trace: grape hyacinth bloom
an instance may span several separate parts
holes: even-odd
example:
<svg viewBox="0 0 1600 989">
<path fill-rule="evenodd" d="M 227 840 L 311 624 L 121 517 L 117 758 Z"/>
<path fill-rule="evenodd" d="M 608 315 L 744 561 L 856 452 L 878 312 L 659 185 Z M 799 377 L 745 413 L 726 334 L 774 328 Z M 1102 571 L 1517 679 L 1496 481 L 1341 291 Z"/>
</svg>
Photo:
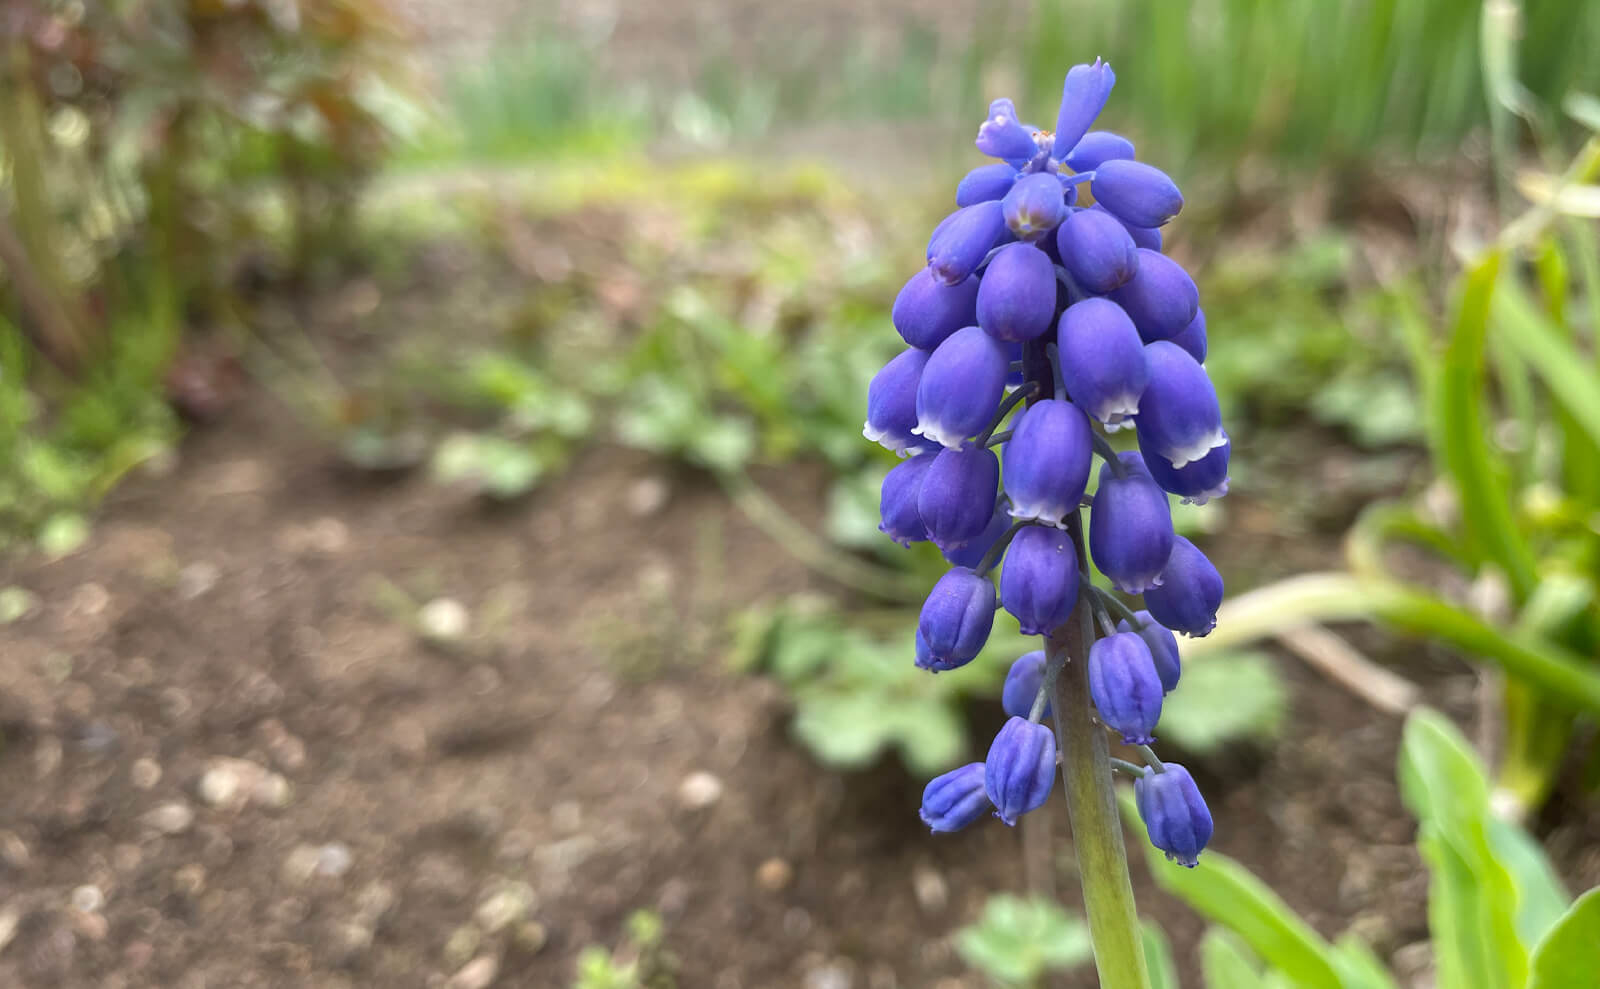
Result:
<svg viewBox="0 0 1600 989">
<path fill-rule="evenodd" d="M 1042 650 L 1034 650 L 1019 657 L 1009 669 L 1002 690 L 1002 708 L 1008 715 L 1025 718 L 1029 717 L 1043 681 L 1046 667 L 1046 653 Z M 1050 717 L 1050 705 L 1046 703 L 1042 716 Z"/>
<path fill-rule="evenodd" d="M 917 638 L 917 666 L 936 672 L 955 669 L 974 659 L 987 641 L 992 625 L 995 609 L 994 587 L 987 577 L 978 575 L 972 569 L 958 567 L 950 570 L 936 584 L 924 604 L 919 620 Z"/>
<path fill-rule="evenodd" d="M 929 782 L 924 791 L 920 817 L 934 833 L 959 831 L 982 817 L 991 806 L 985 787 L 985 763 L 975 762 L 946 773 Z"/>
<path fill-rule="evenodd" d="M 1021 717 L 1011 717 L 995 737 L 985 761 L 985 783 L 988 796 L 996 808 L 995 814 L 1008 825 L 1014 825 L 1020 816 L 1043 805 L 1052 789 L 1055 775 L 1056 745 L 1054 735 L 1044 726 Z"/>
<path fill-rule="evenodd" d="M 881 531 L 899 543 L 930 540 L 953 566 L 930 590 L 913 636 L 916 666 L 936 673 L 969 664 L 986 646 L 999 609 L 1015 618 L 1023 635 L 1042 635 L 1044 647 L 1019 656 L 1006 675 L 1000 704 L 1009 717 L 984 760 L 932 779 L 923 795 L 921 818 L 935 831 L 958 831 L 993 807 L 1007 825 L 1043 804 L 1051 792 L 1059 753 L 1074 826 L 1115 827 L 1085 807 L 1106 807 L 1107 756 L 1095 733 L 1110 729 L 1139 750 L 1144 766 L 1109 758 L 1109 769 L 1135 778 L 1136 798 L 1154 846 L 1191 866 L 1211 835 L 1211 819 L 1188 772 L 1151 752 L 1166 694 L 1179 687 L 1181 664 L 1175 634 L 1206 635 L 1224 596 L 1221 576 L 1199 549 L 1172 531 L 1171 499 L 1200 504 L 1226 493 L 1231 448 L 1205 363 L 1209 330 L 1195 281 L 1164 252 L 1164 234 L 1185 205 L 1172 176 L 1137 159 L 1134 144 L 1112 131 L 1093 129 L 1117 79 L 1101 60 L 1069 68 L 1053 133 L 1028 125 L 1008 98 L 990 103 L 974 145 L 992 160 L 971 169 L 955 188 L 956 209 L 938 224 L 927 243 L 926 266 L 911 276 L 894 301 L 891 321 L 906 345 L 869 383 L 864 436 L 907 458 L 886 475 L 880 498 Z M 1102 461 L 1093 497 L 1084 494 L 1096 458 Z M 1112 587 L 1094 587 L 1089 558 Z M 1125 603 L 1114 594 L 1143 595 L 1143 605 Z"/>
<path fill-rule="evenodd" d="M 862 431 L 865 437 L 896 453 L 911 453 L 924 448 L 924 441 L 913 433 L 917 423 L 916 400 L 918 382 L 930 355 L 925 351 L 909 348 L 891 360 L 872 378 L 868 388 L 868 415 Z"/>
<path fill-rule="evenodd" d="M 1215 628 L 1217 610 L 1221 603 L 1224 590 L 1221 576 L 1203 553 L 1184 537 L 1178 535 L 1175 539 L 1171 556 L 1161 578 L 1160 585 L 1145 592 L 1145 601 L 1150 614 L 1164 626 L 1192 637 L 1204 637 Z"/>
<path fill-rule="evenodd" d="M 1091 697 L 1104 722 L 1121 734 L 1123 741 L 1129 744 L 1148 744 L 1154 741 L 1154 730 L 1161 714 L 1164 689 L 1149 646 L 1139 634 L 1120 632 L 1095 641 L 1089 652 L 1088 673 Z"/>
<path fill-rule="evenodd" d="M 994 414 L 1004 391 L 1010 365 L 1008 353 L 1002 343 L 974 325 L 958 331 L 938 346 L 927 361 L 919 378 L 916 400 L 917 423 L 912 432 L 947 448 L 959 448 L 965 439 L 983 430 Z"/>
<path fill-rule="evenodd" d="M 1148 766 L 1135 782 L 1135 800 L 1138 811 L 1148 830 L 1151 843 L 1169 858 L 1188 868 L 1195 868 L 1200 854 L 1213 834 L 1213 819 L 1189 772 L 1179 764 L 1167 762 L 1160 771 Z"/>
<path fill-rule="evenodd" d="M 1098 487 L 1090 514 L 1089 551 L 1096 565 L 1119 590 L 1132 594 L 1144 593 L 1160 583 L 1173 549 L 1175 538 L 1167 496 L 1149 475 L 1139 454 L 1131 451 L 1118 454 L 1116 465 L 1108 461 L 1101 468 Z"/>
<path fill-rule="evenodd" d="M 1136 629 L 1125 619 L 1118 622 L 1117 632 L 1135 632 L 1143 639 L 1150 650 L 1164 693 L 1169 693 L 1176 688 L 1181 676 L 1181 663 L 1177 641 L 1172 631 L 1159 624 L 1146 609 L 1134 613 L 1135 618 L 1143 625 Z"/>
<path fill-rule="evenodd" d="M 1018 533 L 1007 551 L 1000 581 L 1000 597 L 1003 607 L 1017 619 L 1024 635 L 1045 635 L 1066 621 L 1077 601 L 1079 590 L 1079 575 L 1075 549 L 1070 538 L 1062 530 L 1041 526 L 1028 526 Z"/>
</svg>

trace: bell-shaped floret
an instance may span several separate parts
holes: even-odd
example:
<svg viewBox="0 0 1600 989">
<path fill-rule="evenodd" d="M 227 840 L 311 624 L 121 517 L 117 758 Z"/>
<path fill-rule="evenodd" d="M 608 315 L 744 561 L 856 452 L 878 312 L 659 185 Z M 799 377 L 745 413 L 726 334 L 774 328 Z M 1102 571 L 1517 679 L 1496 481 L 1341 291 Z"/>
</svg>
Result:
<svg viewBox="0 0 1600 989">
<path fill-rule="evenodd" d="M 946 773 L 930 781 L 924 790 L 920 814 L 921 819 L 934 833 L 959 831 L 978 820 L 991 806 L 985 787 L 985 768 L 983 762 L 975 762 Z"/>
<path fill-rule="evenodd" d="M 977 656 L 986 643 L 992 627 L 995 608 L 995 595 L 992 582 L 967 568 L 952 568 L 936 583 L 925 602 L 920 615 L 916 637 L 916 666 L 935 672 L 951 670 L 964 665 Z"/>
<path fill-rule="evenodd" d="M 935 454 L 935 460 L 923 475 L 918 493 L 917 510 L 928 538 L 948 553 L 982 537 L 988 528 L 995 512 L 995 503 L 999 477 L 999 465 L 995 454 L 986 448 L 969 445 L 960 449 L 947 449 Z"/>
<path fill-rule="evenodd" d="M 1136 420 L 1141 450 L 1166 458 L 1174 469 L 1181 469 L 1227 443 L 1216 392 L 1206 372 L 1187 351 L 1168 341 L 1159 341 L 1144 348 L 1150 375 Z"/>
<path fill-rule="evenodd" d="M 1063 530 L 1046 526 L 1027 526 L 1016 534 L 1007 551 L 1000 579 L 1000 599 L 1005 609 L 1018 619 L 1023 635 L 1046 635 L 1065 622 L 1076 604 L 1079 590 L 1079 573 L 1076 551 L 1069 535 Z"/>
<path fill-rule="evenodd" d="M 1042 685 L 1046 667 L 1046 653 L 1042 650 L 1035 650 L 1024 654 L 1015 661 L 1007 672 L 1002 691 L 1002 708 L 1008 715 L 1026 718 L 1031 714 L 1032 707 Z M 1042 716 L 1049 718 L 1051 707 L 1047 701 Z"/>
<path fill-rule="evenodd" d="M 1164 692 L 1170 693 L 1178 684 L 1181 674 L 1181 661 L 1176 639 L 1172 631 L 1161 625 L 1146 610 L 1134 612 L 1136 618 L 1143 624 L 1137 630 L 1125 619 L 1119 622 L 1117 627 L 1119 632 L 1135 632 L 1143 638 L 1150 650 Z"/>
<path fill-rule="evenodd" d="M 1151 744 L 1162 709 L 1164 690 L 1148 644 L 1137 634 L 1120 632 L 1094 641 L 1088 659 L 1088 675 L 1091 698 L 1104 723 L 1121 734 L 1127 744 Z"/>
<path fill-rule="evenodd" d="M 1089 131 L 1062 160 L 1072 171 L 1081 173 L 1094 170 L 1104 162 L 1116 159 L 1134 159 L 1135 147 L 1127 138 L 1109 131 Z"/>
<path fill-rule="evenodd" d="M 997 340 L 1012 342 L 1031 340 L 1049 331 L 1055 311 L 1057 283 L 1054 268 L 1048 256 L 1034 245 L 1014 242 L 999 249 L 983 274 L 977 296 L 976 306 L 978 325 Z"/>
<path fill-rule="evenodd" d="M 888 472 L 881 486 L 879 530 L 901 545 L 906 546 L 928 538 L 926 529 L 921 520 L 918 504 L 923 479 L 937 457 L 935 453 L 924 453 L 905 460 Z"/>
<path fill-rule="evenodd" d="M 1075 65 L 1068 72 L 1065 78 L 1051 155 L 1058 159 L 1064 159 L 1082 140 L 1105 105 L 1115 83 L 1115 75 L 1108 63 L 1098 58 L 1094 63 Z"/>
<path fill-rule="evenodd" d="M 1012 518 L 1038 521 L 1057 526 L 1078 509 L 1087 482 L 1092 456 L 1091 430 L 1083 411 L 1070 402 L 1046 398 L 1032 405 L 1017 420 L 1005 449 L 1005 482 Z"/>
<path fill-rule="evenodd" d="M 1177 263 L 1156 251 L 1140 247 L 1138 270 L 1134 277 L 1110 294 L 1110 298 L 1121 306 L 1133 320 L 1146 343 L 1172 338 L 1187 327 L 1198 310 L 1198 292 L 1192 279 Z"/>
<path fill-rule="evenodd" d="M 985 783 L 988 796 L 996 808 L 996 815 L 1013 827 L 1020 816 L 1043 805 L 1051 792 L 1055 775 L 1056 751 L 1055 739 L 1050 729 L 1021 717 L 1011 717 L 994 739 L 985 762 Z"/>
<path fill-rule="evenodd" d="M 986 155 L 1007 160 L 1029 159 L 1035 155 L 1039 149 L 1032 130 L 1018 120 L 1014 104 L 1010 99 L 997 99 L 991 103 L 987 117 L 980 127 L 975 143 L 979 151 Z"/>
<path fill-rule="evenodd" d="M 940 223 L 930 239 L 927 252 L 928 266 L 934 278 L 945 285 L 958 285 L 973 274 L 993 247 L 1000 243 L 1008 234 L 1000 201 L 990 200 L 963 207 Z"/>
<path fill-rule="evenodd" d="M 1145 604 L 1151 615 L 1163 626 L 1193 637 L 1202 637 L 1210 633 L 1216 624 L 1216 613 L 1223 599 L 1224 588 L 1221 576 L 1203 553 L 1184 537 L 1180 536 L 1175 539 L 1173 550 L 1159 585 L 1145 592 Z"/>
<path fill-rule="evenodd" d="M 1138 272 L 1139 252 L 1126 227 L 1110 214 L 1093 210 L 1076 210 L 1061 223 L 1056 233 L 1057 245 L 1063 266 L 1083 290 L 1098 295 L 1109 293 L 1131 280 Z"/>
<path fill-rule="evenodd" d="M 1062 381 L 1074 403 L 1111 430 L 1123 428 L 1138 411 L 1148 380 L 1148 372 L 1144 346 L 1132 321 L 1120 307 L 1107 299 L 1092 298 L 1075 303 L 1064 311 L 1058 325 L 1057 344 Z"/>
<path fill-rule="evenodd" d="M 917 423 L 913 430 L 915 434 L 947 448 L 958 448 L 965 438 L 974 436 L 986 429 L 998 409 L 1009 373 L 1010 361 L 1008 347 L 978 327 L 972 326 L 956 331 L 936 349 L 925 365 L 919 378 L 916 401 Z"/>
<path fill-rule="evenodd" d="M 1167 762 L 1162 772 L 1146 766 L 1143 776 L 1135 780 L 1135 800 L 1138 811 L 1146 826 L 1152 845 L 1183 866 L 1193 868 L 1214 832 L 1212 816 L 1189 772 L 1180 764 Z"/>
<path fill-rule="evenodd" d="M 908 345 L 930 352 L 957 330 L 975 324 L 978 278 L 970 276 L 955 285 L 946 285 L 935 278 L 930 269 L 924 268 L 911 277 L 899 292 L 891 310 L 891 319 L 896 329 Z"/>
<path fill-rule="evenodd" d="M 912 432 L 917 423 L 916 408 L 917 384 L 929 356 L 927 352 L 912 348 L 895 357 L 873 377 L 868 388 L 867 416 L 863 429 L 863 436 L 896 453 L 916 452 L 925 446 L 924 442 Z"/>
<path fill-rule="evenodd" d="M 1228 493 L 1230 444 L 1224 435 L 1224 444 L 1214 448 L 1198 460 L 1189 462 L 1182 468 L 1174 468 L 1169 460 L 1152 450 L 1145 449 L 1145 442 L 1141 437 L 1141 451 L 1145 463 L 1155 481 L 1163 490 L 1179 496 L 1184 503 L 1205 505 L 1210 499 L 1224 497 Z"/>
<path fill-rule="evenodd" d="M 1111 213 L 1135 227 L 1156 228 L 1165 224 L 1181 211 L 1184 199 L 1172 179 L 1163 172 L 1147 164 L 1127 159 L 1110 159 L 1095 168 L 1091 189 L 1096 201 Z"/>
<path fill-rule="evenodd" d="M 1003 200 L 1019 177 L 1017 170 L 1005 162 L 997 162 L 975 167 L 958 184 L 956 192 L 957 207 L 964 207 L 992 200 Z"/>
<path fill-rule="evenodd" d="M 1134 594 L 1143 593 L 1160 582 L 1174 545 L 1175 538 L 1167 496 L 1155 483 L 1146 470 L 1139 453 L 1128 451 L 1117 455 L 1123 474 L 1120 478 L 1109 463 L 1102 466 L 1090 516 L 1089 551 L 1096 565 L 1119 590 Z"/>
<path fill-rule="evenodd" d="M 1021 240 L 1027 242 L 1038 241 L 1058 226 L 1066 215 L 1067 207 L 1064 188 L 1058 176 L 1045 172 L 1027 174 L 1015 182 L 1002 200 L 1003 213 L 1009 229 Z"/>
</svg>

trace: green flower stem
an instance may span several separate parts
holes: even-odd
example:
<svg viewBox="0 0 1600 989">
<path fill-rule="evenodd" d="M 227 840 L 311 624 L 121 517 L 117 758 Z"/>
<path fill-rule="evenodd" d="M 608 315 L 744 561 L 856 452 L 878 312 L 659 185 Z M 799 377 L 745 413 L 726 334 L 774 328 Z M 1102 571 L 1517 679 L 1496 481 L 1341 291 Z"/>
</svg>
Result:
<svg viewBox="0 0 1600 989">
<path fill-rule="evenodd" d="M 1047 662 L 1063 664 L 1051 691 L 1058 748 L 1062 754 L 1062 774 L 1087 916 L 1101 989 L 1148 989 L 1149 983 L 1112 779 L 1112 768 L 1106 736 L 1093 715 L 1087 676 L 1087 652 L 1094 638 L 1092 609 L 1079 605 L 1067 622 L 1046 638 Z M 1067 528 L 1078 551 L 1080 570 L 1088 570 L 1080 516 L 1076 512 L 1067 519 Z"/>
</svg>

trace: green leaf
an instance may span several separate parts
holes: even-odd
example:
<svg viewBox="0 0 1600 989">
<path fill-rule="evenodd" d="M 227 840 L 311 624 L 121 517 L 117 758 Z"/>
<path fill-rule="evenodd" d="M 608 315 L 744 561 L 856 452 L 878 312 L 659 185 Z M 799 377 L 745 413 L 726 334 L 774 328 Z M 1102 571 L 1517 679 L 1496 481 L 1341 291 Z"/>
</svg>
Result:
<svg viewBox="0 0 1600 989">
<path fill-rule="evenodd" d="M 1461 504 L 1464 527 L 1486 558 L 1495 562 L 1506 575 L 1517 601 L 1524 600 L 1536 581 L 1533 554 L 1516 527 L 1505 481 L 1495 465 L 1502 457 L 1490 448 L 1487 435 L 1489 412 L 1486 394 L 1485 351 L 1490 308 L 1501 260 L 1501 252 L 1491 251 L 1468 271 L 1455 324 L 1443 359 L 1433 415 L 1440 428 L 1437 435 L 1444 446 L 1435 452 L 1435 459 L 1450 476 Z"/>
<path fill-rule="evenodd" d="M 1181 989 L 1181 984 L 1169 942 L 1161 928 L 1153 922 L 1147 920 L 1141 925 L 1142 940 L 1151 989 Z"/>
<path fill-rule="evenodd" d="M 1536 945 L 1566 912 L 1571 899 L 1540 843 L 1519 826 L 1491 814 L 1486 821 L 1488 839 L 1495 857 L 1508 872 L 1517 891 L 1515 923 L 1518 934 L 1525 945 Z"/>
<path fill-rule="evenodd" d="M 1208 989 L 1260 989 L 1264 984 L 1256 962 L 1250 956 L 1248 950 L 1237 937 L 1225 929 L 1213 926 L 1207 929 L 1199 944 L 1201 970 Z"/>
<path fill-rule="evenodd" d="M 1346 989 L 1397 989 L 1397 982 L 1368 945 L 1354 934 L 1346 934 L 1338 940 L 1334 946 L 1332 960 Z"/>
<path fill-rule="evenodd" d="M 69 555 L 82 547 L 89 537 L 89 524 L 84 517 L 75 513 L 58 513 L 47 519 L 39 531 L 37 538 L 39 548 L 48 558 L 57 559 Z"/>
<path fill-rule="evenodd" d="M 1159 885 L 1188 904 L 1205 918 L 1234 932 L 1269 965 L 1289 976 L 1295 985 L 1312 989 L 1341 989 L 1341 982 L 1332 962 L 1332 948 L 1269 887 L 1238 862 L 1218 852 L 1205 851 L 1195 869 L 1185 869 L 1166 861 L 1162 853 L 1150 845 L 1134 804 L 1130 788 L 1123 788 L 1120 798 L 1124 821 L 1137 832 L 1137 840 L 1145 849 L 1151 875 Z"/>
<path fill-rule="evenodd" d="M 1276 734 L 1286 709 L 1287 692 L 1268 655 L 1257 652 L 1211 654 L 1184 667 L 1180 689 L 1166 696 L 1160 725 L 1164 736 L 1189 751 L 1204 753 L 1239 738 L 1269 738 Z"/>
<path fill-rule="evenodd" d="M 954 937 L 956 950 L 967 964 L 1004 983 L 1029 986 L 1049 971 L 1062 971 L 1089 961 L 1093 955 L 1088 928 L 1081 919 L 1066 913 L 1052 901 L 1040 898 L 1021 898 L 1005 894 L 990 897 L 978 922 L 958 930 Z"/>
<path fill-rule="evenodd" d="M 1514 279 L 1507 278 L 1495 299 L 1495 313 L 1507 325 L 1502 337 L 1542 378 L 1555 397 L 1582 427 L 1594 443 L 1600 443 L 1600 376 L 1565 336 L 1534 303 Z"/>
<path fill-rule="evenodd" d="M 1530 978 L 1527 989 L 1565 989 L 1593 984 L 1597 969 L 1597 948 L 1600 944 L 1600 888 L 1590 890 L 1580 897 L 1538 944 L 1533 954 Z"/>
<path fill-rule="evenodd" d="M 1527 948 L 1519 936 L 1516 921 L 1518 891 L 1509 871 L 1497 858 L 1488 838 L 1489 785 L 1484 771 L 1466 742 L 1446 717 L 1428 709 L 1419 709 L 1406 720 L 1399 759 L 1399 782 L 1403 801 L 1420 822 L 1419 848 L 1431 871 L 1430 917 L 1440 969 L 1440 984 L 1455 985 L 1447 972 L 1464 984 L 1510 988 L 1523 986 L 1527 975 Z"/>
<path fill-rule="evenodd" d="M 0 588 L 0 625 L 10 624 L 27 616 L 35 611 L 39 604 L 38 596 L 26 588 L 14 585 Z"/>
<path fill-rule="evenodd" d="M 829 691 L 803 691 L 796 694 L 797 710 L 793 728 L 796 737 L 812 751 L 820 761 L 830 765 L 851 768 L 867 765 L 889 744 L 892 728 L 880 717 L 879 698 L 869 694 L 854 694 Z"/>
</svg>

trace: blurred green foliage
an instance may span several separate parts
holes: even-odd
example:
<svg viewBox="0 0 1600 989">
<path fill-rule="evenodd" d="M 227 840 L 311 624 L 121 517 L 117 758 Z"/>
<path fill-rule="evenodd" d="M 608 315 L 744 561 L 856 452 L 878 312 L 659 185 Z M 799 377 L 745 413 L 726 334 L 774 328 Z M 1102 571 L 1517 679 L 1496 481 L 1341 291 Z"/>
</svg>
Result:
<svg viewBox="0 0 1600 989">
<path fill-rule="evenodd" d="M 596 944 L 586 947 L 578 955 L 572 989 L 672 989 L 676 984 L 676 960 L 664 947 L 664 924 L 659 914 L 650 910 L 638 910 L 628 916 L 623 939 L 614 951 Z"/>
<path fill-rule="evenodd" d="M 1591 977 L 1596 932 L 1600 930 L 1600 891 L 1591 890 L 1573 902 L 1535 838 L 1494 812 L 1489 779 L 1472 748 L 1446 717 L 1422 708 L 1407 718 L 1397 767 L 1403 801 L 1418 823 L 1418 847 L 1430 874 L 1428 918 L 1439 985 L 1544 989 L 1585 984 Z M 1252 873 L 1224 854 L 1208 849 L 1194 870 L 1178 869 L 1147 843 L 1128 788 L 1122 794 L 1123 818 L 1145 848 L 1152 877 L 1213 925 L 1200 943 L 1201 967 L 1208 989 L 1227 989 L 1255 985 L 1288 985 L 1334 989 L 1392 989 L 1399 984 L 1353 932 L 1330 944 Z"/>
<path fill-rule="evenodd" d="M 989 898 L 979 919 L 954 933 L 955 949 L 967 965 L 982 972 L 1002 986 L 1030 989 L 1049 973 L 1069 970 L 1091 960 L 1093 952 L 1088 926 L 1081 918 L 1068 914 L 1052 900 L 999 894 Z"/>
</svg>

